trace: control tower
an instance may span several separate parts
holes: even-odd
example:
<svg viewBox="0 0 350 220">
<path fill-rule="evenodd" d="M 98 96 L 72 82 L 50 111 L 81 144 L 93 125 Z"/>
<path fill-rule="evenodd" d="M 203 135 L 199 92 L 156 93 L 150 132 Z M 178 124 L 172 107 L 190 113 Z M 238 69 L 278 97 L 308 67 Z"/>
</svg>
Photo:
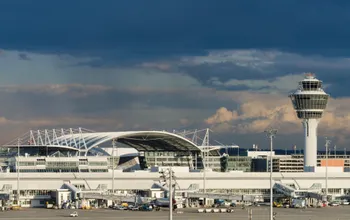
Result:
<svg viewBox="0 0 350 220">
<path fill-rule="evenodd" d="M 310 73 L 307 73 L 302 81 L 299 82 L 299 87 L 295 93 L 289 95 L 293 104 L 295 110 L 299 119 L 301 118 L 304 129 L 305 140 L 304 153 L 304 172 L 314 172 L 317 165 L 317 128 L 324 111 L 326 108 L 328 101 L 329 95 L 325 93 L 322 87 L 322 81 L 316 79 L 314 74 Z"/>
</svg>

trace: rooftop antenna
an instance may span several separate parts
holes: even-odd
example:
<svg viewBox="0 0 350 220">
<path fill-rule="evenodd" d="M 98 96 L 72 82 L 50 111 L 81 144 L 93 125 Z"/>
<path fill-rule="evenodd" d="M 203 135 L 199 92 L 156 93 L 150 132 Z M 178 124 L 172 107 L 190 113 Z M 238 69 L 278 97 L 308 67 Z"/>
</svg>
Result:
<svg viewBox="0 0 350 220">
<path fill-rule="evenodd" d="M 296 150 L 297 152 L 297 146 L 295 144 L 293 148 L 294 148 L 294 154 L 296 155 L 297 154 Z"/>
<path fill-rule="evenodd" d="M 315 78 L 315 74 L 310 72 L 306 73 L 305 74 L 305 78 L 310 79 L 311 79 Z"/>
</svg>

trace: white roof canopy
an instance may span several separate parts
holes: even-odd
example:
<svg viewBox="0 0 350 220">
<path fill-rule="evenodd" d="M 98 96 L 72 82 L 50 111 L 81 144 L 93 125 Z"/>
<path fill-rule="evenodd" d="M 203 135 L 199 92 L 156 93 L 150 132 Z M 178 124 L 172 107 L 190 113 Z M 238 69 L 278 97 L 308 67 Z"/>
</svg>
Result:
<svg viewBox="0 0 350 220">
<path fill-rule="evenodd" d="M 177 134 L 164 131 L 134 131 L 112 132 L 95 132 L 80 128 L 73 130 L 74 129 L 57 130 L 31 131 L 22 137 L 4 145 L 4 147 L 18 147 L 18 140 L 20 140 L 21 147 L 28 146 L 28 147 L 43 146 L 52 146 L 65 148 L 78 149 L 76 150 L 87 152 L 93 148 L 103 144 L 107 142 L 115 140 L 117 144 L 120 143 L 140 151 L 200 151 L 200 148 L 193 142 Z"/>
</svg>

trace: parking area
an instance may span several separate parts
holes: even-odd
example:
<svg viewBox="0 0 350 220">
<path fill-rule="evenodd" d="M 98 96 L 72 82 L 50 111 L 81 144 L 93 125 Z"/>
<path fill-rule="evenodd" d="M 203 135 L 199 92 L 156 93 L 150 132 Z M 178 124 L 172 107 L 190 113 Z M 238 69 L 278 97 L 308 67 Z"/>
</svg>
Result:
<svg viewBox="0 0 350 220">
<path fill-rule="evenodd" d="M 41 209 L 25 209 L 17 211 L 0 212 L 0 219 L 25 220 L 38 220 L 42 219 L 59 220 L 70 218 L 77 219 L 93 220 L 114 219 L 127 219 L 131 220 L 148 219 L 168 219 L 168 210 L 162 210 L 158 212 L 126 211 L 106 209 L 86 210 L 77 210 L 79 216 L 75 218 L 68 216 L 75 210 L 63 210 Z M 349 216 L 350 206 L 342 206 L 338 207 L 317 208 L 301 209 L 291 209 L 279 208 L 273 209 L 277 213 L 276 220 L 310 220 L 314 219 L 321 220 L 348 220 Z M 198 213 L 196 209 L 187 209 L 177 210 L 183 212 L 183 213 L 174 212 L 173 219 L 175 220 L 186 219 L 190 220 L 219 219 L 249 219 L 248 211 L 249 209 L 244 210 L 237 208 L 234 213 Z M 269 207 L 254 207 L 252 213 L 252 219 L 267 220 L 269 219 Z"/>
</svg>

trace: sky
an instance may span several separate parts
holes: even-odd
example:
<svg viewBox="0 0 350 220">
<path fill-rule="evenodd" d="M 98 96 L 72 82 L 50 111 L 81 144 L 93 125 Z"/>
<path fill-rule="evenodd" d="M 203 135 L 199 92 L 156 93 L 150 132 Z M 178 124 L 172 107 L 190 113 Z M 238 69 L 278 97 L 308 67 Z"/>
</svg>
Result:
<svg viewBox="0 0 350 220">
<path fill-rule="evenodd" d="M 0 143 L 6 143 L 31 129 L 81 127 L 99 131 L 144 130 L 181 130 L 211 128 L 213 139 L 225 144 L 236 144 L 244 148 L 250 148 L 255 144 L 267 149 L 269 142 L 264 134 L 264 129 L 272 127 L 279 129 L 274 143 L 276 148 L 292 149 L 295 144 L 300 150 L 303 146 L 303 129 L 293 110 L 288 94 L 296 89 L 305 72 L 313 72 L 325 85 L 324 90 L 332 96 L 319 127 L 319 149 L 324 149 L 324 137 L 330 137 L 339 150 L 345 148 L 350 144 L 350 90 L 348 86 L 350 66 L 350 1 L 300 0 L 289 1 L 271 0 L 267 1 L 253 0 L 246 1 L 182 0 L 171 1 L 157 0 L 100 1 L 94 0 L 28 1 L 18 0 L 1 0 L 0 5 L 0 108 Z"/>
</svg>

